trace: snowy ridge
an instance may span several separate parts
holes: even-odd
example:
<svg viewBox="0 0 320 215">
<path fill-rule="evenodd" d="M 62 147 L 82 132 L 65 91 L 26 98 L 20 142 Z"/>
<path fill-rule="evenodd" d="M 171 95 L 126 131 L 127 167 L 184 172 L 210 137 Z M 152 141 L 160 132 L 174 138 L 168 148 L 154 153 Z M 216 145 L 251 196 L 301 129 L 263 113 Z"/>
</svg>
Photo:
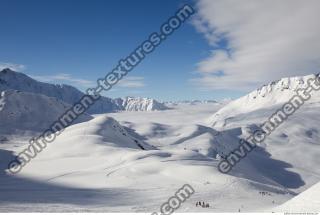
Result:
<svg viewBox="0 0 320 215">
<path fill-rule="evenodd" d="M 296 94 L 296 90 L 307 86 L 307 80 L 318 76 L 313 74 L 305 76 L 297 77 L 282 78 L 281 80 L 275 81 L 263 86 L 240 98 L 231 102 L 217 112 L 210 118 L 208 122 L 215 127 L 219 127 L 224 125 L 226 120 L 240 114 L 251 112 L 256 110 L 268 108 L 272 106 L 278 105 L 289 101 L 290 98 Z M 319 92 L 316 92 L 310 101 L 316 102 L 320 100 L 320 96 Z"/>
<path fill-rule="evenodd" d="M 169 108 L 164 105 L 164 104 L 159 102 L 154 99 L 149 98 L 131 97 L 127 97 L 123 98 L 120 98 L 116 99 L 119 105 L 122 106 L 125 111 L 148 111 L 165 110 Z"/>
<path fill-rule="evenodd" d="M 184 100 L 182 101 L 169 101 L 164 103 L 167 105 L 172 105 L 187 104 L 191 105 L 206 104 L 218 104 L 220 103 L 214 100 Z"/>
<path fill-rule="evenodd" d="M 12 89 L 32 93 L 41 94 L 49 97 L 53 97 L 58 99 L 68 104 L 72 105 L 80 100 L 84 93 L 83 93 L 74 87 L 67 85 L 62 85 L 43 83 L 35 80 L 22 73 L 15 72 L 9 69 L 5 69 L 0 72 L 0 92 L 5 90 Z M 165 105 L 153 99 L 143 98 L 133 98 L 129 97 L 124 99 L 113 99 L 105 97 L 101 97 L 93 106 L 89 108 L 88 113 L 93 114 L 97 114 L 111 112 L 116 112 L 125 110 L 130 111 L 144 111 L 163 110 L 167 109 Z"/>
<path fill-rule="evenodd" d="M 320 96 L 318 91 L 314 91 L 310 100 L 308 101 L 297 111 L 289 117 L 267 137 L 263 143 L 259 144 L 256 149 L 251 152 L 247 159 L 242 160 L 234 169 L 236 170 L 246 163 L 255 167 L 254 176 L 260 172 L 274 181 L 293 191 L 298 193 L 302 192 L 320 180 L 320 172 L 318 167 L 320 150 L 319 144 L 320 140 L 320 135 L 319 122 Z M 228 154 L 238 148 L 240 138 L 247 138 L 255 131 L 277 110 L 282 107 L 283 103 L 288 102 L 292 96 L 296 95 L 296 89 L 305 87 L 308 79 L 316 76 L 314 75 L 299 77 L 285 78 L 262 87 L 230 103 L 222 108 L 209 118 L 209 126 L 214 129 L 220 132 L 219 136 L 215 138 L 224 148 L 223 153 Z M 281 173 L 272 173 L 269 171 L 278 172 L 276 169 L 281 169 L 285 164 L 289 168 Z M 233 139 L 218 141 L 221 135 L 232 138 Z M 282 179 L 287 177 L 291 179 L 286 181 Z"/>
<path fill-rule="evenodd" d="M 56 98 L 68 104 L 72 105 L 80 100 L 81 97 L 85 94 L 74 87 L 67 85 L 62 85 L 50 84 L 37 81 L 33 79 L 22 73 L 15 72 L 9 69 L 5 69 L 0 72 L 0 91 L 11 89 L 32 93 L 46 95 L 44 96 L 52 97 Z M 88 111 L 88 113 L 92 114 L 110 112 L 121 110 L 121 107 L 119 107 L 109 98 L 103 97 L 95 103 Z"/>
<path fill-rule="evenodd" d="M 45 83 L 37 81 L 22 73 L 15 72 L 9 69 L 5 69 L 0 72 L 0 91 L 11 89 L 17 90 L 25 92 L 40 94 L 45 95 L 49 97 L 54 97 L 66 103 L 71 104 L 75 103 L 83 94 L 75 88 L 71 86 L 67 85 L 58 85 Z"/>
<path fill-rule="evenodd" d="M 86 122 L 77 124 L 69 127 L 60 135 L 55 142 L 55 146 L 48 149 L 48 154 L 43 153 L 43 158 L 51 157 L 54 153 L 57 156 L 61 157 L 65 156 L 65 153 L 76 154 L 78 153 L 84 155 L 82 154 L 86 153 L 91 156 L 90 153 L 94 153 L 96 148 L 103 148 L 99 146 L 115 147 L 119 148 L 128 149 L 135 149 L 142 150 L 155 149 L 153 146 L 149 145 L 138 139 L 131 136 L 124 127 L 121 126 L 117 121 L 110 117 L 103 115 Z M 102 153 L 97 150 L 96 153 Z"/>
<path fill-rule="evenodd" d="M 6 91 L 2 91 L 0 95 L 0 133 L 13 133 L 17 131 L 17 130 L 42 131 L 49 128 L 49 126 L 61 116 L 71 106 L 57 99 L 52 97 L 48 97 L 43 95 L 12 90 L 8 90 Z M 81 122 L 86 121 L 92 119 L 92 117 L 86 114 L 77 119 L 76 122 Z"/>
<path fill-rule="evenodd" d="M 189 183 L 197 192 L 181 206 L 180 212 L 234 212 L 275 211 L 282 204 L 301 204 L 306 198 L 304 191 L 320 181 L 319 163 L 320 143 L 319 114 L 320 102 L 309 102 L 287 120 L 285 126 L 280 127 L 244 159 L 235 166 L 229 174 L 221 174 L 217 168 L 221 157 L 238 147 L 239 139 L 251 132 L 280 105 L 282 92 L 287 96 L 294 92 L 291 86 L 277 89 L 278 83 L 274 83 L 264 96 L 262 88 L 258 90 L 256 98 L 246 97 L 251 102 L 266 102 L 259 109 L 251 108 L 241 99 L 238 107 L 232 102 L 224 108 L 220 109 L 222 104 L 218 103 L 203 104 L 199 103 L 195 105 L 181 104 L 169 111 L 134 112 L 122 111 L 96 116 L 92 119 L 69 126 L 56 139 L 54 144 L 50 144 L 19 172 L 18 176 L 7 174 L 7 164 L 29 144 L 19 134 L 17 139 L 5 139 L 0 133 L 0 189 L 3 193 L 0 197 L 0 211 L 111 211 L 126 211 L 133 212 L 156 211 L 170 193 L 174 193 L 181 184 Z M 0 105 L 1 132 L 6 126 L 16 129 L 17 126 L 38 128 L 42 121 L 57 115 L 69 105 L 56 98 L 43 95 L 12 90 L 1 92 Z M 151 110 L 156 104 L 152 99 L 128 98 L 113 100 L 116 106 L 133 110 Z M 218 110 L 229 110 L 230 105 L 232 112 L 221 112 L 221 118 L 227 124 L 219 130 L 202 122 Z M 210 203 L 210 208 L 202 208 L 195 205 L 198 200 Z M 5 117 L 14 109 L 15 121 L 10 125 L 11 120 Z M 302 200 L 297 197 L 290 201 L 297 193 L 301 193 Z M 266 104 L 276 98 L 278 103 Z M 52 111 L 55 115 L 47 117 Z M 35 111 L 31 112 L 25 108 Z"/>
</svg>

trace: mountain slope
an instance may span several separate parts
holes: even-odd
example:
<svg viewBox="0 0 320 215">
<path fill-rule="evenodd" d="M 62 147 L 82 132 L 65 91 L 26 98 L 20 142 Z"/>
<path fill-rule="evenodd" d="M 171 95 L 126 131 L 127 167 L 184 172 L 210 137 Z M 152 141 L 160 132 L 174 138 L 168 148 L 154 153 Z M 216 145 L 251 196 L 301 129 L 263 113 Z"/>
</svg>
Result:
<svg viewBox="0 0 320 215">
<path fill-rule="evenodd" d="M 320 97 L 319 92 L 314 92 L 312 99 L 307 102 L 297 111 L 289 117 L 266 138 L 264 142 L 258 145 L 256 149 L 249 153 L 247 157 L 239 162 L 234 168 L 235 172 L 242 173 L 250 166 L 257 170 L 253 172 L 247 172 L 245 177 L 253 177 L 260 174 L 293 191 L 298 193 L 304 191 L 312 185 L 320 181 L 320 172 L 318 165 L 320 162 L 320 132 L 319 125 L 320 117 L 319 113 L 320 109 Z M 224 145 L 224 154 L 228 154 L 237 148 L 240 143 L 240 138 L 244 139 L 249 137 L 255 131 L 286 102 L 294 95 L 296 89 L 305 85 L 307 79 L 315 75 L 300 77 L 286 78 L 270 84 L 252 92 L 245 96 L 228 104 L 213 115 L 209 120 L 209 125 L 220 132 L 214 140 L 219 140 L 219 135 L 229 136 L 235 138 L 228 141 L 219 141 L 222 147 Z"/>
<path fill-rule="evenodd" d="M 32 93 L 40 94 L 56 98 L 68 104 L 72 105 L 80 100 L 80 99 L 84 94 L 80 91 L 72 86 L 66 85 L 58 85 L 45 83 L 37 81 L 33 79 L 22 73 L 15 72 L 9 69 L 5 69 L 0 72 L 0 91 L 11 89 Z M 103 97 L 95 103 L 88 111 L 88 113 L 100 113 L 116 111 L 121 110 L 121 107 L 119 107 L 109 98 Z"/>
<path fill-rule="evenodd" d="M 269 183 L 271 176 L 264 174 L 255 174 L 254 169 L 243 171 L 239 169 L 232 174 L 221 174 L 217 168 L 219 160 L 215 159 L 216 151 L 214 147 L 235 140 L 236 132 L 221 136 L 213 129 L 202 125 L 201 121 L 219 107 L 214 104 L 203 104 L 198 106 L 190 105 L 163 112 L 120 112 L 98 116 L 94 119 L 89 121 L 70 126 L 51 144 L 26 165 L 18 175 L 3 175 L 0 168 L 0 189 L 3 193 L 0 197 L 0 211 L 103 211 L 132 211 L 139 212 L 158 211 L 160 205 L 168 199 L 168 194 L 173 194 L 184 184 L 190 184 L 196 192 L 189 200 L 184 202 L 179 212 L 221 212 L 256 211 L 273 207 L 283 203 L 293 197 L 284 187 L 275 183 Z M 22 151 L 26 146 L 17 147 L 7 144 L 0 144 L 0 163 L 7 164 L 14 155 Z M 296 175 L 282 175 L 287 172 L 284 167 L 275 169 L 278 175 L 296 182 Z M 194 205 L 198 201 L 204 201 L 210 203 L 210 208 L 204 208 Z M 114 117 L 124 125 L 122 126 L 108 116 Z M 151 144 L 157 146 L 157 150 L 148 150 L 153 148 Z M 142 150 L 137 143 L 141 144 L 146 150 Z M 271 194 L 262 196 L 261 191 Z M 16 152 L 11 157 L 9 150 Z"/>
<path fill-rule="evenodd" d="M 269 108 L 273 106 L 288 102 L 290 98 L 296 94 L 296 89 L 298 89 L 307 86 L 307 80 L 316 76 L 317 75 L 309 75 L 307 76 L 297 77 L 283 78 L 279 81 L 275 81 L 263 86 L 240 98 L 231 102 L 227 105 L 214 114 L 208 121 L 212 125 L 216 128 L 218 128 L 225 125 L 228 120 L 237 115 L 242 114 L 248 113 L 254 111 Z M 320 92 L 316 92 L 309 102 L 315 102 L 320 101 Z"/>
<path fill-rule="evenodd" d="M 140 129 L 129 124 L 125 124 L 126 128 L 121 126 L 107 115 L 98 117 L 87 122 L 77 124 L 69 127 L 51 144 L 29 163 L 23 169 L 18 175 L 1 180 L 0 188 L 4 193 L 0 197 L 0 202 L 10 203 L 9 207 L 4 204 L 0 204 L 0 210 L 23 211 L 59 211 L 67 208 L 71 211 L 130 211 L 143 212 L 159 210 L 159 206 L 168 199 L 168 193 L 173 194 L 184 184 L 190 184 L 196 192 L 178 211 L 183 212 L 237 212 L 241 207 L 241 211 L 252 211 L 258 208 L 273 207 L 272 200 L 280 204 L 293 197 L 280 186 L 276 186 L 265 183 L 262 177 L 251 180 L 220 173 L 217 168 L 218 160 L 212 158 L 211 138 L 216 134 L 212 129 L 197 125 L 183 126 L 200 120 L 203 113 L 193 106 L 188 106 L 188 110 L 181 111 L 181 115 L 174 110 L 163 112 L 140 112 L 136 113 L 128 112 L 113 113 L 116 119 L 121 115 L 126 122 L 142 124 L 140 120 L 144 120 L 149 128 L 155 141 L 158 137 L 161 142 L 157 146 L 157 150 L 143 150 L 137 145 L 135 139 L 147 149 L 153 149 L 142 141 L 150 142 Z M 204 208 L 194 205 L 198 201 L 204 201 L 210 203 L 211 208 Z M 209 114 L 216 105 L 211 105 L 205 112 Z M 269 192 L 271 196 L 261 196 L 260 191 Z M 135 131 L 139 133 L 141 137 L 130 135 Z M 12 148 L 16 152 L 20 152 L 21 148 Z M 28 201 L 21 202 L 26 196 Z M 3 154 L 9 154 L 6 150 Z M 34 204 L 39 202 L 43 204 Z"/>
<path fill-rule="evenodd" d="M 35 80 L 22 73 L 15 72 L 9 69 L 5 69 L 0 72 L 0 91 L 11 89 L 32 93 L 40 94 L 56 98 L 68 104 L 72 105 L 80 100 L 84 93 L 83 93 L 74 87 L 67 85 L 60 85 L 44 83 Z M 126 110 L 131 111 L 145 111 L 162 110 L 167 109 L 165 105 L 156 101 L 155 99 L 137 98 L 113 99 L 105 97 L 101 97 L 87 112 L 91 114 L 98 114 L 102 113 L 122 111 Z"/>
<path fill-rule="evenodd" d="M 80 91 L 73 87 L 68 85 L 57 85 L 40 82 L 33 79 L 22 73 L 15 72 L 9 69 L 5 69 L 0 72 L 0 91 L 11 89 L 17 90 L 25 92 L 41 94 L 45 95 L 49 97 L 54 97 L 69 104 L 73 104 L 83 95 Z"/>
<path fill-rule="evenodd" d="M 55 121 L 71 106 L 55 98 L 43 95 L 13 90 L 7 90 L 0 93 L 0 133 L 13 133 L 19 130 L 25 130 L 39 132 L 48 129 L 51 124 Z M 86 121 L 92 119 L 91 115 L 84 114 L 78 118 L 75 122 L 81 122 Z"/>
<path fill-rule="evenodd" d="M 131 97 L 124 97 L 126 98 L 121 98 L 115 99 L 119 105 L 123 107 L 125 111 L 151 111 L 162 110 L 166 110 L 169 108 L 164 105 L 164 104 L 159 102 L 154 99 L 149 98 Z"/>
<path fill-rule="evenodd" d="M 156 148 L 137 138 L 128 133 L 126 129 L 120 125 L 117 121 L 110 117 L 103 115 L 86 122 L 76 124 L 68 127 L 59 135 L 53 144 L 47 145 L 44 151 L 38 154 L 38 156 L 23 169 L 22 173 L 28 172 L 33 173 L 38 173 L 40 166 L 48 164 L 54 164 L 58 167 L 59 162 L 64 162 L 65 160 L 69 160 L 60 170 L 64 171 L 70 167 L 82 169 L 89 168 L 95 169 L 97 165 L 109 165 L 115 162 L 121 161 L 123 157 L 118 157 L 118 155 L 130 154 L 147 150 L 154 150 Z M 43 170 L 41 174 L 52 174 L 52 170 L 48 171 Z M 100 161 L 96 164 L 90 163 L 90 160 L 95 162 Z M 72 162 L 77 159 L 80 163 Z"/>
</svg>

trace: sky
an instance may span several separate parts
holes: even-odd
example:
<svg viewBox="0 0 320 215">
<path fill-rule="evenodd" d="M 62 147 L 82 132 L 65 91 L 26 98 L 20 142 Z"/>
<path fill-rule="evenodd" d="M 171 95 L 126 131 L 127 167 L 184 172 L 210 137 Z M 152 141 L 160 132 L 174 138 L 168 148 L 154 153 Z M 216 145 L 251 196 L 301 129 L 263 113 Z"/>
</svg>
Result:
<svg viewBox="0 0 320 215">
<path fill-rule="evenodd" d="M 276 1 L 264 0 L 259 1 L 247 0 L 240 1 L 232 0 L 139 0 L 135 1 L 123 0 L 56 0 L 52 1 L 32 0 L 25 1 L 17 0 L 0 0 L 0 24 L 1 28 L 0 39 L 0 68 L 10 67 L 43 82 L 70 84 L 82 90 L 95 85 L 96 79 L 103 77 L 114 68 L 119 60 L 127 56 L 154 31 L 158 31 L 161 25 L 185 3 L 192 5 L 196 10 L 196 14 L 169 37 L 151 54 L 146 57 L 143 61 L 111 90 L 104 93 L 105 96 L 114 97 L 131 96 L 152 97 L 163 101 L 195 99 L 214 99 L 237 98 L 268 82 L 284 77 L 309 74 L 319 72 L 320 60 L 320 30 L 318 22 L 320 18 L 320 1 L 314 0 L 305 1 L 291 0 L 280 0 Z"/>
</svg>

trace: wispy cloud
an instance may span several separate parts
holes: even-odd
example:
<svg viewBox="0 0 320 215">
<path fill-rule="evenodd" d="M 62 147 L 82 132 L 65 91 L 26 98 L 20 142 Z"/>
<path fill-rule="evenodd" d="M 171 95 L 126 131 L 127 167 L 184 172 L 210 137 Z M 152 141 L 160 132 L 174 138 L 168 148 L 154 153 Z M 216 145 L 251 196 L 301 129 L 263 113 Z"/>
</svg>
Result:
<svg viewBox="0 0 320 215">
<path fill-rule="evenodd" d="M 27 67 L 24 65 L 11 63 L 5 62 L 0 62 L 0 70 L 2 70 L 6 68 L 8 68 L 14 71 L 22 71 Z"/>
<path fill-rule="evenodd" d="M 240 1 L 234 0 L 201 0 L 197 2 L 198 13 L 197 18 L 192 22 L 198 31 L 203 33 L 208 42 L 213 48 L 212 54 L 198 63 L 197 68 L 198 77 L 192 80 L 193 83 L 205 89 L 221 89 L 246 90 L 254 88 L 262 84 L 282 77 L 308 74 L 318 72 L 320 68 L 320 30 L 319 26 L 320 14 L 320 1 L 316 0 L 303 1 L 299 0 L 282 0 L 276 1 L 262 0 L 258 1 L 250 0 L 244 0 Z M 227 40 L 227 47 L 220 47 L 221 40 Z"/>
<path fill-rule="evenodd" d="M 122 80 L 118 82 L 117 86 L 124 88 L 141 88 L 145 86 L 144 81 L 144 77 L 134 76 L 129 76 L 131 77 L 126 77 L 122 79 Z"/>
<path fill-rule="evenodd" d="M 31 75 L 29 75 L 33 78 L 40 81 L 45 82 L 59 82 L 59 81 L 77 85 L 83 87 L 90 87 L 94 86 L 95 82 L 93 81 L 82 79 L 72 77 L 72 75 L 65 73 L 61 73 L 59 74 L 47 76 Z"/>
<path fill-rule="evenodd" d="M 39 81 L 46 82 L 56 82 L 60 83 L 62 82 L 71 84 L 82 87 L 94 87 L 96 83 L 95 81 L 87 80 L 73 77 L 71 74 L 65 73 L 58 73 L 60 74 L 46 76 L 36 75 L 31 75 L 29 76 Z M 143 77 L 135 76 L 128 76 L 130 77 L 126 77 L 120 81 L 116 84 L 116 87 L 127 88 L 141 88 L 145 86 Z"/>
</svg>

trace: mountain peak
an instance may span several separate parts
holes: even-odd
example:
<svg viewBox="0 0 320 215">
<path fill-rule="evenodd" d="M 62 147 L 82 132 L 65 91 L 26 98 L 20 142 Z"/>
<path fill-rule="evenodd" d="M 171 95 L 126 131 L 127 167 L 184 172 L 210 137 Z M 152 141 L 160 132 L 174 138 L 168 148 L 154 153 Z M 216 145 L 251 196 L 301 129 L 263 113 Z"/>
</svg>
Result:
<svg viewBox="0 0 320 215">
<path fill-rule="evenodd" d="M 7 73 L 15 73 L 15 71 L 14 71 L 9 68 L 5 68 L 1 70 L 0 73 L 6 74 Z"/>
<path fill-rule="evenodd" d="M 44 95 L 48 97 L 54 97 L 66 103 L 71 105 L 77 103 L 84 95 L 83 93 L 74 87 L 69 85 L 53 84 L 40 82 L 35 80 L 28 76 L 23 73 L 13 71 L 7 67 L 0 72 L 0 92 L 11 89 L 29 93 L 40 94 Z M 168 109 L 164 104 L 153 99 L 147 98 L 141 98 L 127 97 L 123 99 L 114 99 L 103 97 L 93 105 L 87 112 L 96 114 L 101 113 L 112 112 L 125 110 L 129 111 L 144 111 L 163 110 Z"/>
<path fill-rule="evenodd" d="M 288 77 L 275 81 L 269 83 L 253 91 L 248 94 L 233 101 L 227 105 L 222 108 L 217 112 L 209 119 L 209 123 L 216 126 L 224 126 L 227 119 L 230 119 L 238 115 L 255 111 L 261 109 L 266 109 L 276 107 L 289 101 L 292 97 L 296 95 L 296 90 L 302 88 L 306 88 L 308 79 L 317 77 L 317 74 L 310 74 L 312 75 L 300 76 Z M 319 92 L 313 90 L 312 96 L 310 101 L 315 102 L 319 102 L 320 100 Z"/>
</svg>

